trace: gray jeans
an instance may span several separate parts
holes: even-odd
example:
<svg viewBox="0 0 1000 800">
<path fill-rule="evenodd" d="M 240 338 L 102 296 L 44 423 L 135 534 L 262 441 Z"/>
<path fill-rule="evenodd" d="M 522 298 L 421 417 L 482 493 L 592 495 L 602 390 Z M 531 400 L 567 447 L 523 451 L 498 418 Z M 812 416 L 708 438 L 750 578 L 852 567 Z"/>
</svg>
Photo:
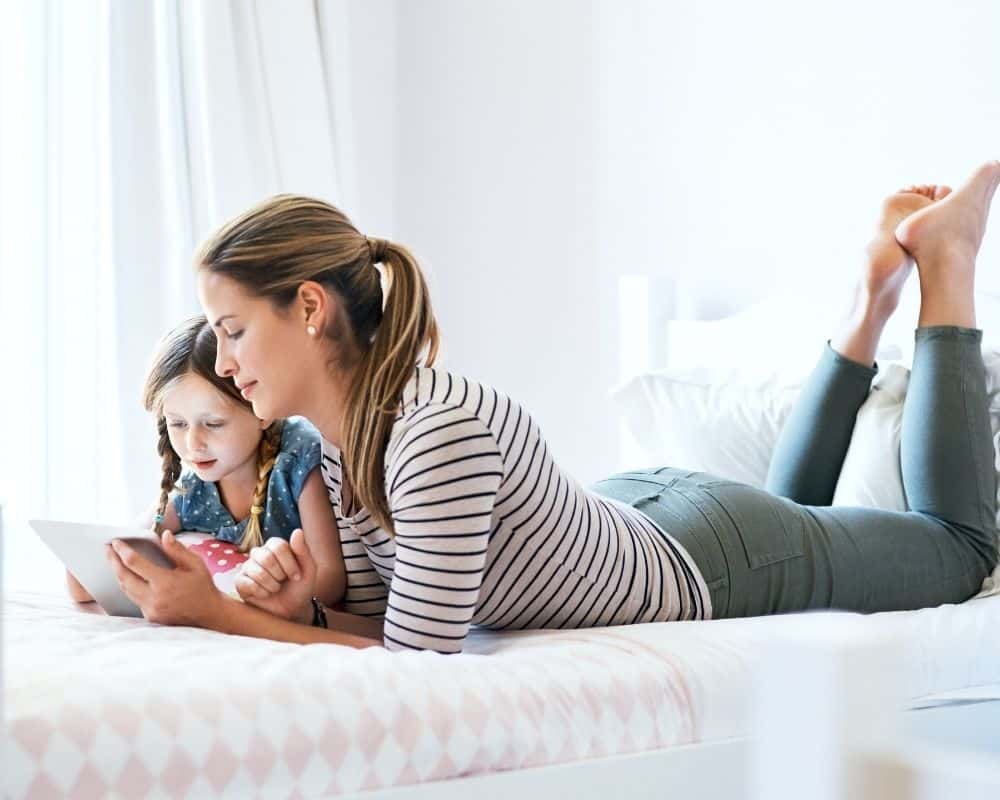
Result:
<svg viewBox="0 0 1000 800">
<path fill-rule="evenodd" d="M 997 562 L 996 480 L 979 330 L 941 326 L 917 329 L 913 368 L 904 407 L 901 436 L 901 467 L 909 512 L 895 512 L 866 508 L 830 506 L 859 408 L 867 397 L 875 370 L 844 358 L 827 346 L 783 429 L 774 452 L 765 490 L 702 473 L 672 468 L 642 470 L 616 475 L 595 485 L 592 491 L 636 507 L 687 549 L 708 584 L 715 618 L 743 617 L 821 608 L 834 608 L 864 612 L 913 609 L 963 601 L 974 595 Z"/>
</svg>

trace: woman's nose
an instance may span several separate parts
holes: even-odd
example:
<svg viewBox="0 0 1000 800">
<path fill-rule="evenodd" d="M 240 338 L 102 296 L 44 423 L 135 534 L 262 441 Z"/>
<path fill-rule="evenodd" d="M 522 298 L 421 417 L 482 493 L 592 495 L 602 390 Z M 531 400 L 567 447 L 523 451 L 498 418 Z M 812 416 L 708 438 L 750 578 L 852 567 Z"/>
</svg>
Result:
<svg viewBox="0 0 1000 800">
<path fill-rule="evenodd" d="M 215 363 L 215 372 L 221 377 L 229 377 L 235 373 L 235 362 L 220 343 L 217 351 Z"/>
</svg>

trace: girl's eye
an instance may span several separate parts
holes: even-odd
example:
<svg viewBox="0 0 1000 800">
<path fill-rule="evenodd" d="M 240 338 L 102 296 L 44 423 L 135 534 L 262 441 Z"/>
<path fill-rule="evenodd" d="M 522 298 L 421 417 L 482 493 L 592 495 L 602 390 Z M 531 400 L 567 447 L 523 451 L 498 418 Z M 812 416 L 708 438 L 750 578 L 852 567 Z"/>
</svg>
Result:
<svg viewBox="0 0 1000 800">
<path fill-rule="evenodd" d="M 185 427 L 186 423 L 177 421 L 169 422 L 168 425 L 169 428 L 179 429 L 180 428 Z"/>
<path fill-rule="evenodd" d="M 210 422 L 206 423 L 206 427 L 214 429 L 223 427 L 226 424 L 223 422 Z"/>
</svg>

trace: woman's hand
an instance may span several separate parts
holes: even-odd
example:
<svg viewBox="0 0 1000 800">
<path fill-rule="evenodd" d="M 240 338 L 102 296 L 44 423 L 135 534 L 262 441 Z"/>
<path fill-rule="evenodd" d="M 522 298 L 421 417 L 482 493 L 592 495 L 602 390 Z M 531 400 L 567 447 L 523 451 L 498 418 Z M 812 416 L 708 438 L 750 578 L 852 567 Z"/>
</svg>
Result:
<svg viewBox="0 0 1000 800">
<path fill-rule="evenodd" d="M 223 611 L 223 594 L 217 589 L 203 560 L 176 539 L 170 531 L 163 531 L 161 544 L 165 553 L 176 566 L 173 570 L 154 564 L 123 542 L 116 540 L 106 546 L 106 554 L 113 568 L 123 591 L 141 609 L 144 616 L 150 622 L 168 625 L 185 625 L 217 629 L 219 617 Z"/>
<path fill-rule="evenodd" d="M 243 601 L 283 618 L 307 624 L 312 620 L 312 599 L 315 594 L 317 567 L 302 530 L 296 528 L 289 541 L 276 537 L 269 538 L 261 547 L 253 548 L 235 581 L 236 589 Z"/>
</svg>

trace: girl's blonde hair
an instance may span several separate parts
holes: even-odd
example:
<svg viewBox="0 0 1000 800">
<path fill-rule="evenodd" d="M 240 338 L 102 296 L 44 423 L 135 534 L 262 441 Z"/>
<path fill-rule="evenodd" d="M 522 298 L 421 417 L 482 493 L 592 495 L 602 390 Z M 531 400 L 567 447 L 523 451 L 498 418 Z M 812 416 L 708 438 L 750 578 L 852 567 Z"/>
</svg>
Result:
<svg viewBox="0 0 1000 800">
<path fill-rule="evenodd" d="M 154 357 L 143 391 L 145 409 L 156 416 L 158 435 L 157 449 L 162 461 L 160 495 L 153 530 L 159 534 L 162 529 L 162 520 L 172 491 L 181 489 L 176 485 L 181 473 L 181 460 L 170 443 L 167 422 L 163 412 L 163 396 L 186 374 L 195 374 L 208 381 L 226 398 L 253 413 L 251 404 L 244 399 L 231 380 L 222 378 L 215 373 L 217 341 L 214 332 L 203 314 L 187 320 L 167 334 Z M 264 432 L 258 447 L 258 480 L 252 497 L 250 518 L 238 546 L 243 553 L 264 543 L 260 518 L 264 511 L 269 475 L 280 450 L 283 421 L 279 420 L 272 423 Z"/>
<path fill-rule="evenodd" d="M 394 531 L 384 485 L 384 451 L 400 404 L 402 391 L 418 364 L 433 365 L 440 339 L 424 275 L 407 248 L 383 239 L 371 239 L 360 233 L 340 210 L 319 200 L 293 195 L 280 195 L 263 202 L 225 225 L 203 245 L 196 259 L 197 268 L 233 279 L 252 295 L 269 299 L 278 312 L 289 308 L 304 281 L 317 281 L 337 300 L 344 313 L 333 315 L 323 334 L 333 345 L 334 363 L 355 368 L 344 417 L 342 464 L 357 498 L 390 536 Z M 391 290 L 384 305 L 379 272 L 374 265 L 383 264 Z"/>
</svg>

